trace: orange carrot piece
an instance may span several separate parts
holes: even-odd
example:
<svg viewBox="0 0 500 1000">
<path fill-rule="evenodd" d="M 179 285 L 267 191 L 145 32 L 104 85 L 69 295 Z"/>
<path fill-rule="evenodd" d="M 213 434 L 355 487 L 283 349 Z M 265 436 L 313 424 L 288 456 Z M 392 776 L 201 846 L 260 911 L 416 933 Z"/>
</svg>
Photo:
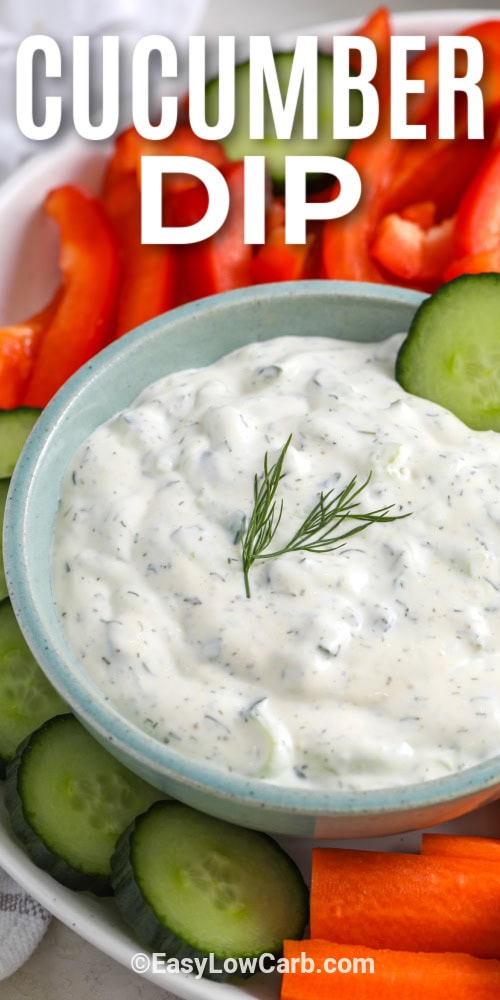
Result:
<svg viewBox="0 0 500 1000">
<path fill-rule="evenodd" d="M 311 937 L 327 939 L 340 943 L 361 944 L 369 947 L 428 952 L 463 952 L 483 958 L 500 958 L 500 866 L 486 864 L 480 860 L 433 856 L 328 848 L 314 848 L 313 855 L 311 894 Z"/>
<path fill-rule="evenodd" d="M 497 1000 L 500 995 L 500 963 L 493 960 L 478 959 L 466 954 L 448 953 L 435 954 L 371 949 L 362 946 L 333 943 L 322 940 L 294 941 L 284 941 L 285 970 L 282 977 L 281 1000 L 450 1000 Z M 314 964 L 314 972 L 302 971 L 308 960 Z M 339 971 L 323 971 L 324 962 L 331 970 L 334 961 Z"/>
<path fill-rule="evenodd" d="M 500 862 L 500 839 L 477 836 L 465 836 L 441 834 L 422 834 L 421 853 L 425 855 L 468 858 Z"/>
</svg>

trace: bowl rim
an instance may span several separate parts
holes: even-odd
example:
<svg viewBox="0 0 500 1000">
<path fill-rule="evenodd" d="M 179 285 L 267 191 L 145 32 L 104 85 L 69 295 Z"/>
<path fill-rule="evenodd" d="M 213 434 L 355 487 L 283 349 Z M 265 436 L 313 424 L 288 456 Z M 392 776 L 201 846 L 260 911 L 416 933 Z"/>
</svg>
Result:
<svg viewBox="0 0 500 1000">
<path fill-rule="evenodd" d="M 415 784 L 357 791 L 327 790 L 311 786 L 305 788 L 283 785 L 222 770 L 195 758 L 188 758 L 156 740 L 127 719 L 101 695 L 96 698 L 97 686 L 85 676 L 70 668 L 40 627 L 37 595 L 25 554 L 25 544 L 31 511 L 30 497 L 45 454 L 64 422 L 64 416 L 70 406 L 78 405 L 80 393 L 121 357 L 129 355 L 170 325 L 202 313 L 230 308 L 237 302 L 289 296 L 294 293 L 315 297 L 318 293 L 343 298 L 356 297 L 403 302 L 417 307 L 426 295 L 395 286 L 312 280 L 250 287 L 220 294 L 179 307 L 150 321 L 109 346 L 70 379 L 42 412 L 17 463 L 7 501 L 4 525 L 4 555 L 8 587 L 13 607 L 27 642 L 45 673 L 77 716 L 100 739 L 133 759 L 139 770 L 153 767 L 157 776 L 238 804 L 255 806 L 309 817 L 343 815 L 358 817 L 391 812 L 398 813 L 462 799 L 474 793 L 500 788 L 500 755 L 475 765 L 439 778 Z"/>
</svg>

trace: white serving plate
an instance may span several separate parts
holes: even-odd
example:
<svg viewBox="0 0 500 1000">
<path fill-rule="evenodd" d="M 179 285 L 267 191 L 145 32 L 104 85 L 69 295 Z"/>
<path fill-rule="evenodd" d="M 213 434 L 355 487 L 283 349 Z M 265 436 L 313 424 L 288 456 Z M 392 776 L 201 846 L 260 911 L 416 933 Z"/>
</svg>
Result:
<svg viewBox="0 0 500 1000">
<path fill-rule="evenodd" d="M 71 138 L 54 145 L 46 152 L 25 164 L 0 188 L 0 323 L 14 322 L 37 310 L 50 298 L 58 280 L 56 233 L 43 214 L 41 203 L 45 192 L 64 182 L 81 182 L 94 191 L 99 183 L 109 147 Z M 113 959 L 130 969 L 133 955 L 142 952 L 118 914 L 114 902 L 68 890 L 32 864 L 13 837 L 0 793 L 0 866 L 55 916 L 83 938 Z M 275 1000 L 279 994 L 278 975 L 257 975 L 242 985 L 226 985 L 181 974 L 147 971 L 143 977 L 185 1000 L 228 1000 Z M 392 17 L 398 34 L 425 34 L 431 42 L 441 34 L 451 34 L 476 21 L 500 17 L 500 10 L 462 11 L 458 10 L 402 14 Z M 500 837 L 500 805 L 500 801 L 435 829 L 444 832 Z M 391 837 L 345 842 L 329 842 L 333 846 L 347 846 L 373 850 L 416 851 L 419 847 L 421 831 Z M 278 838 L 301 868 L 307 880 L 309 876 L 312 841 L 295 838 Z M 314 26 L 300 32 L 328 38 L 337 33 L 355 33 L 360 20 L 350 20 Z"/>
<path fill-rule="evenodd" d="M 121 918 L 112 899 L 102 899 L 67 889 L 31 862 L 11 834 L 2 798 L 0 802 L 0 864 L 18 883 L 60 920 L 94 946 L 126 967 L 131 969 L 133 955 L 145 952 L 136 942 Z M 144 973 L 144 978 L 184 1000 L 276 1000 L 279 996 L 279 975 L 258 974 L 242 985 L 222 984 L 192 976 L 165 971 L 156 973 L 150 970 Z M 434 828 L 435 831 L 459 834 L 500 837 L 500 800 L 452 822 Z M 421 831 L 382 838 L 372 838 L 368 840 L 315 842 L 315 847 L 327 843 L 332 846 L 404 852 L 416 852 L 419 848 Z M 312 842 L 305 838 L 276 838 L 299 865 L 307 881 L 309 881 Z"/>
</svg>

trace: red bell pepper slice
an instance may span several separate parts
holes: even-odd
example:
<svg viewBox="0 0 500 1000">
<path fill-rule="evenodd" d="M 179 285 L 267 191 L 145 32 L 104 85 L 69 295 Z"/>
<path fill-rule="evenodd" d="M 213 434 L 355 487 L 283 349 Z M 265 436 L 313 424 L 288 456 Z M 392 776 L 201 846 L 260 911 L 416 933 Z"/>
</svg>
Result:
<svg viewBox="0 0 500 1000">
<path fill-rule="evenodd" d="M 353 143 L 348 158 L 361 175 L 362 191 L 360 201 L 354 210 L 345 217 L 325 222 L 323 233 L 323 263 L 326 276 L 331 279 L 354 280 L 380 283 L 388 280 L 370 253 L 370 247 L 378 222 L 384 212 L 385 200 L 389 186 L 395 174 L 400 158 L 400 145 L 391 139 L 385 129 L 381 133 L 380 128 L 373 136 Z"/>
<path fill-rule="evenodd" d="M 308 249 L 307 244 L 295 245 L 287 244 L 285 240 L 285 229 L 276 228 L 268 237 L 265 244 L 260 247 L 252 261 L 251 268 L 251 284 L 258 284 L 278 281 L 297 280 L 302 276 Z"/>
<path fill-rule="evenodd" d="M 401 143 L 401 155 L 397 171 L 388 189 L 385 204 L 385 212 L 400 212 L 406 205 L 422 201 L 431 201 L 435 204 L 438 218 L 442 219 L 454 214 L 465 191 L 484 160 L 490 147 L 486 140 L 455 139 L 457 140 L 411 140 Z"/>
<path fill-rule="evenodd" d="M 141 195 L 135 171 L 125 173 L 106 185 L 103 202 L 115 236 L 119 266 L 119 277 L 113 338 L 117 338 L 152 318 L 168 310 L 176 304 L 175 289 L 175 266 L 173 248 L 165 245 L 151 245 L 141 243 Z"/>
<path fill-rule="evenodd" d="M 218 167 L 227 162 L 227 157 L 220 142 L 199 138 L 187 124 L 178 124 L 169 137 L 159 140 L 142 138 L 133 125 L 123 130 L 115 139 L 113 153 L 107 166 L 104 189 L 124 173 L 135 172 L 140 180 L 140 161 L 142 156 L 189 156 L 202 159 Z M 190 183 L 196 183 L 195 178 L 190 177 Z"/>
<path fill-rule="evenodd" d="M 362 181 L 362 193 L 360 201 L 354 210 L 346 216 L 325 222 L 323 233 L 323 265 L 326 276 L 331 279 L 355 280 L 373 282 L 387 282 L 387 278 L 370 254 L 370 246 L 377 224 L 384 211 L 384 201 L 388 187 L 395 175 L 400 158 L 400 143 L 390 139 L 389 93 L 390 89 L 390 49 L 391 25 L 389 13 L 386 8 L 381 8 L 360 29 L 360 34 L 373 34 L 377 47 L 378 62 L 375 83 L 379 95 L 380 109 L 379 123 L 376 132 L 368 138 L 354 141 L 346 158 L 357 169 Z"/>
<path fill-rule="evenodd" d="M 360 26 L 356 32 L 357 36 L 365 37 L 374 42 L 378 54 L 377 67 L 374 83 L 377 90 L 382 111 L 386 106 L 386 102 L 390 100 L 390 35 L 392 34 L 391 15 L 388 7 L 382 6 L 374 11 Z M 359 74 L 361 67 L 360 54 L 354 50 L 351 57 L 351 68 L 354 74 Z"/>
<path fill-rule="evenodd" d="M 142 139 L 140 149 L 141 155 L 184 156 L 188 156 L 203 159 L 217 167 L 227 164 L 227 157 L 222 146 L 218 141 L 205 139 L 197 136 L 188 124 L 178 124 L 169 137 L 161 140 L 154 140 Z"/>
<path fill-rule="evenodd" d="M 426 200 L 426 201 L 417 202 L 406 206 L 398 213 L 401 218 L 417 224 L 424 230 L 430 229 L 436 223 L 436 206 L 434 202 Z"/>
<path fill-rule="evenodd" d="M 57 307 L 59 296 L 57 292 L 52 301 L 40 312 L 21 322 L 0 328 L 0 409 L 10 409 L 22 405 L 25 389 L 32 371 L 41 339 Z"/>
<path fill-rule="evenodd" d="M 51 191 L 45 199 L 45 210 L 59 226 L 61 243 L 60 266 L 62 273 L 62 286 L 60 300 L 52 318 L 43 334 L 32 373 L 23 397 L 23 405 L 44 407 L 62 384 L 83 364 L 104 347 L 110 337 L 116 295 L 118 268 L 116 247 L 111 229 L 102 207 L 96 198 L 71 185 L 66 185 Z"/>
<path fill-rule="evenodd" d="M 468 34 L 478 39 L 482 45 L 486 46 L 500 53 L 500 19 L 487 19 L 487 20 L 475 23 L 462 30 L 461 34 Z"/>
<path fill-rule="evenodd" d="M 105 196 L 110 188 L 124 176 L 134 173 L 139 178 L 141 149 L 144 141 L 133 125 L 116 135 L 113 152 L 107 164 L 104 178 L 103 191 Z"/>
<path fill-rule="evenodd" d="M 204 184 L 193 177 L 189 179 L 186 174 L 184 181 L 181 174 L 177 178 L 172 175 L 172 183 L 164 186 L 163 207 L 163 225 L 173 227 L 184 227 L 193 225 L 202 219 L 208 209 L 208 191 Z"/>
<path fill-rule="evenodd" d="M 206 189 L 195 176 L 187 174 L 165 174 L 163 180 L 164 202 L 163 216 L 164 226 L 191 225 L 205 214 L 207 203 Z M 140 151 L 141 155 L 186 156 L 201 159 L 219 169 L 228 163 L 227 157 L 220 142 L 199 138 L 187 124 L 179 124 L 169 138 L 162 140 L 142 140 Z M 199 204 L 199 208 L 193 210 L 193 203 Z M 189 197 L 193 191 L 193 202 Z"/>
<path fill-rule="evenodd" d="M 285 212 L 283 202 L 277 198 L 273 198 L 270 203 L 266 215 L 266 242 L 257 248 L 251 263 L 250 278 L 252 284 L 258 284 L 289 280 L 296 280 L 302 277 L 306 259 L 308 255 L 310 240 L 305 244 L 296 245 L 286 243 L 285 234 Z"/>
<path fill-rule="evenodd" d="M 424 84 L 424 89 L 422 93 L 409 94 L 407 99 L 408 115 L 408 123 L 413 124 L 426 124 L 433 119 L 437 108 L 439 73 L 439 54 L 438 45 L 434 44 L 420 52 L 409 61 L 407 76 L 409 80 L 422 80 Z"/>
<path fill-rule="evenodd" d="M 163 180 L 163 224 L 168 227 L 181 227 L 193 225 L 203 217 L 208 205 L 208 193 L 204 185 L 192 174 L 165 174 Z M 200 138 L 192 130 L 188 124 L 180 123 L 168 138 L 161 140 L 149 140 L 139 139 L 138 149 L 137 168 L 140 184 L 140 156 L 188 156 L 203 160 L 219 169 L 229 164 L 223 147 L 219 142 Z"/>
<path fill-rule="evenodd" d="M 227 164 L 227 157 L 220 142 L 199 138 L 186 123 L 178 124 L 169 137 L 161 140 L 143 139 L 132 125 L 116 137 L 113 153 L 108 165 L 105 176 L 103 190 L 105 199 L 109 190 L 124 174 L 135 173 L 140 187 L 141 175 L 141 156 L 189 156 L 201 159 L 217 167 Z M 165 174 L 163 182 L 165 201 L 163 216 L 164 225 L 189 225 L 203 216 L 206 206 L 206 190 L 195 176 L 187 174 Z M 195 219 L 190 198 L 183 200 L 185 193 L 189 193 L 194 187 L 205 193 L 205 203 L 200 203 L 199 214 Z M 182 203 L 177 210 L 176 203 L 179 199 Z"/>
<path fill-rule="evenodd" d="M 244 242 L 243 222 L 244 218 L 244 162 L 233 162 L 220 169 L 228 185 L 230 197 L 230 205 L 227 218 L 220 230 L 211 237 L 200 242 L 177 247 L 177 258 L 179 270 L 179 282 L 182 286 L 182 301 L 189 301 L 221 292 L 251 284 L 251 268 L 253 248 Z"/>
<path fill-rule="evenodd" d="M 324 228 L 323 245 L 324 268 L 329 278 L 384 282 L 393 274 L 405 280 L 399 270 L 415 272 L 415 280 L 419 282 L 427 280 L 421 273 L 424 264 L 415 260 L 415 247 L 423 244 L 417 230 L 414 234 L 412 262 L 402 266 L 390 250 L 387 238 L 387 225 L 374 244 L 375 235 L 381 219 L 390 213 L 400 213 L 408 204 L 430 200 L 436 204 L 438 220 L 443 220 L 454 214 L 465 191 L 481 165 L 489 147 L 488 141 L 461 139 L 453 141 L 433 139 L 429 140 L 397 141 L 389 139 L 388 104 L 381 103 L 381 119 L 376 133 L 368 139 L 354 142 L 347 159 L 358 169 L 362 180 L 363 190 L 359 205 L 345 218 L 326 223 Z M 390 37 L 386 32 L 385 40 L 379 40 L 379 87 L 389 77 Z M 428 68 L 417 73 L 433 84 L 438 81 L 437 64 L 432 49 L 422 54 L 421 65 Z M 437 261 L 424 267 L 433 271 L 438 265 Z M 391 271 L 387 271 L 384 261 L 391 264 Z M 385 64 L 386 69 L 380 78 L 381 69 Z"/>
<path fill-rule="evenodd" d="M 464 274 L 471 274 L 487 272 L 500 272 L 500 246 L 495 248 L 472 254 L 453 260 L 446 269 L 443 274 L 443 281 L 446 282 Z"/>
<path fill-rule="evenodd" d="M 0 332 L 0 409 L 10 409 L 20 406 L 23 397 L 23 393 L 33 365 L 35 353 L 36 333 L 31 321 L 27 319 L 26 323 L 21 323 L 15 326 L 2 328 Z"/>
<path fill-rule="evenodd" d="M 449 219 L 425 229 L 416 222 L 395 213 L 385 215 L 379 224 L 371 248 L 372 255 L 383 267 L 393 275 L 408 282 L 422 283 L 439 279 L 452 258 L 453 248 L 454 219 Z"/>
<path fill-rule="evenodd" d="M 457 258 L 497 248 L 500 244 L 500 146 L 496 146 L 491 151 L 476 174 L 460 202 L 457 215 L 455 254 Z"/>
<path fill-rule="evenodd" d="M 463 30 L 460 34 L 472 36 L 480 42 L 483 49 L 484 59 L 484 70 L 480 85 L 482 92 L 486 112 L 500 104 L 500 20 L 489 19 L 472 25 Z"/>
<path fill-rule="evenodd" d="M 424 81 L 424 93 L 412 94 L 408 96 L 408 122 L 427 125 L 427 135 L 437 135 L 439 87 L 439 50 L 437 43 L 419 53 L 410 63 L 408 69 L 408 79 L 419 79 Z M 498 105 L 500 100 L 500 21 L 490 20 L 467 26 L 459 34 L 473 37 L 479 40 L 483 48 L 484 62 L 484 72 L 480 83 L 487 118 Z M 467 105 L 459 93 L 457 103 L 455 120 L 457 137 L 464 134 L 467 126 L 466 111 Z M 467 67 L 467 58 L 465 53 L 458 51 L 456 70 L 458 76 L 463 75 Z"/>
</svg>

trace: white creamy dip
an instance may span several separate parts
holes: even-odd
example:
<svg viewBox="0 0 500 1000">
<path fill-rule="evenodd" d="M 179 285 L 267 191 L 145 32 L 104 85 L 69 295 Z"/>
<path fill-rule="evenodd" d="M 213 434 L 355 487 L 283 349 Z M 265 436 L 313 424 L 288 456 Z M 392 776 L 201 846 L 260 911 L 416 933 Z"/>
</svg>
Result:
<svg viewBox="0 0 500 1000">
<path fill-rule="evenodd" d="M 408 395 L 394 380 L 395 359 L 401 336 L 374 345 L 314 338 L 283 337 L 239 349 L 208 368 L 174 373 L 148 387 L 133 405 L 96 430 L 80 448 L 66 474 L 53 542 L 52 571 L 54 598 L 70 647 L 108 699 L 147 732 L 187 755 L 226 769 L 288 785 L 308 783 L 325 788 L 361 789 L 404 784 L 448 774 L 500 753 L 500 434 L 473 431 L 436 404 Z M 265 452 L 273 464 L 292 433 L 277 497 L 283 500 L 283 514 L 273 548 L 288 540 L 324 491 L 372 476 L 359 498 L 362 513 L 394 503 L 393 513 L 412 515 L 390 523 L 373 524 L 335 551 L 322 554 L 296 552 L 253 564 L 250 572 L 251 598 L 245 596 L 238 529 L 252 511 L 254 474 L 262 472 Z"/>
</svg>

